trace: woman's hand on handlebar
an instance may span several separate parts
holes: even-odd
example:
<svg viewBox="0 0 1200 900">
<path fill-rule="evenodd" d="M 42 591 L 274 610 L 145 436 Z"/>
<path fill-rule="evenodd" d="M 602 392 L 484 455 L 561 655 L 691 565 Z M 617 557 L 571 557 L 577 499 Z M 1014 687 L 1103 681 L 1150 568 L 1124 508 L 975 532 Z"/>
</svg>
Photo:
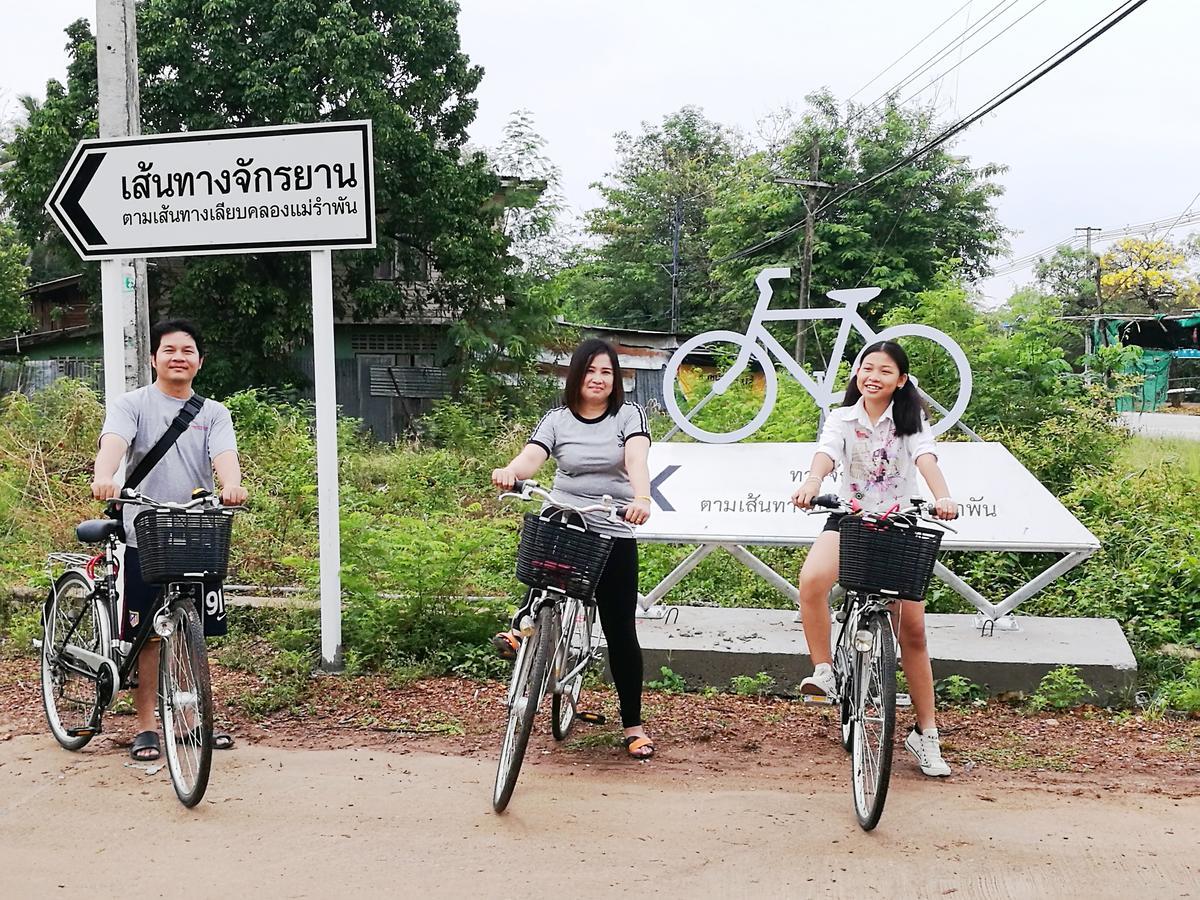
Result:
<svg viewBox="0 0 1200 900">
<path fill-rule="evenodd" d="M 220 493 L 220 499 L 222 504 L 228 506 L 238 506 L 242 505 L 246 502 L 248 495 L 247 489 L 239 485 L 235 486 L 223 487 Z"/>
<path fill-rule="evenodd" d="M 511 491 L 519 477 L 510 465 L 505 467 L 497 468 L 492 471 L 491 480 L 494 486 L 505 491 Z"/>
<path fill-rule="evenodd" d="M 943 520 L 955 520 L 958 516 L 958 506 L 952 498 L 947 497 L 937 500 L 933 507 L 933 513 L 936 518 Z"/>
<path fill-rule="evenodd" d="M 111 477 L 106 479 L 98 478 L 91 483 L 91 491 L 94 499 L 103 501 L 117 499 L 120 491 L 120 486 L 118 486 Z"/>
<path fill-rule="evenodd" d="M 810 478 L 805 480 L 792 496 L 792 501 L 795 506 L 804 509 L 811 509 L 813 506 L 813 499 L 818 495 L 821 488 L 821 481 L 814 478 Z"/>
<path fill-rule="evenodd" d="M 635 499 L 625 508 L 624 517 L 625 521 L 633 525 L 642 525 L 649 519 L 651 512 L 650 504 L 642 499 Z"/>
</svg>

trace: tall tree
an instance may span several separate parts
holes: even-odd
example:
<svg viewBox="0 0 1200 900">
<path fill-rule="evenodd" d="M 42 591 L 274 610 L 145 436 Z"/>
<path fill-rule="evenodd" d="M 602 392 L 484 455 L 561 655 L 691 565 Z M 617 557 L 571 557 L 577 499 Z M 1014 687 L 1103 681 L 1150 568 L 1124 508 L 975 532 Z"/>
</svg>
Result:
<svg viewBox="0 0 1200 900">
<path fill-rule="evenodd" d="M 560 276 L 570 312 L 593 320 L 626 327 L 665 330 L 671 321 L 671 271 L 677 229 L 681 277 L 678 290 L 682 323 L 692 322 L 711 301 L 709 273 L 710 247 L 705 213 L 743 149 L 739 138 L 725 127 L 706 118 L 699 108 L 688 106 L 664 118 L 660 124 L 644 123 L 637 135 L 623 132 L 616 134 L 618 161 L 616 169 L 597 185 L 605 204 L 588 212 L 585 229 L 596 245 L 582 251 L 576 265 Z"/>
<path fill-rule="evenodd" d="M 495 355 L 495 301 L 509 292 L 512 260 L 497 224 L 496 179 L 482 154 L 465 151 L 466 130 L 477 110 L 473 95 L 483 74 L 461 50 L 457 25 L 458 5 L 450 0 L 282 0 L 146 0 L 138 7 L 143 129 L 148 133 L 367 118 L 374 122 L 378 250 L 338 254 L 336 296 L 340 307 L 369 316 L 391 311 L 405 313 L 433 303 L 463 317 L 462 332 L 453 349 L 476 363 Z M 298 253 L 191 258 L 159 265 L 158 288 L 170 298 L 171 312 L 194 316 L 209 330 L 215 353 L 205 371 L 207 390 L 290 380 L 286 361 L 310 333 L 308 262 Z M 49 234 L 40 207 L 75 140 L 95 133 L 95 46 L 85 22 L 68 28 L 72 61 L 66 88 L 51 82 L 46 103 L 17 135 L 17 165 L 5 174 L 3 186 L 23 235 L 39 241 Z M 382 264 L 397 275 L 385 281 L 374 277 Z"/>
<path fill-rule="evenodd" d="M 1059 302 L 1062 315 L 1088 315 L 1098 312 L 1096 270 L 1099 260 L 1084 248 L 1073 248 L 1069 246 L 1059 246 L 1049 258 L 1039 258 L 1035 266 L 1035 277 L 1039 286 Z"/>
<path fill-rule="evenodd" d="M 1003 168 L 992 164 L 976 166 L 944 144 L 910 162 L 867 188 L 838 200 L 839 193 L 879 173 L 927 142 L 939 130 L 929 110 L 888 105 L 872 112 L 851 107 L 843 111 L 829 92 L 809 95 L 808 108 L 787 138 L 743 160 L 709 209 L 709 237 L 714 257 L 730 256 L 804 220 L 804 202 L 798 188 L 773 181 L 776 176 L 819 180 L 835 186 L 826 198 L 834 201 L 816 218 L 811 297 L 817 303 L 827 290 L 864 285 L 882 286 L 884 293 L 863 311 L 874 321 L 893 305 L 910 305 L 916 294 L 933 286 L 949 266 L 967 278 L 987 273 L 989 260 L 1004 247 L 1004 234 L 992 202 L 1003 190 L 993 179 Z M 804 231 L 798 227 L 786 237 L 755 252 L 723 262 L 714 272 L 720 298 L 695 324 L 707 327 L 743 324 L 755 300 L 753 273 L 768 265 L 798 266 Z M 819 170 L 810 170 L 812 144 L 819 147 Z"/>
<path fill-rule="evenodd" d="M 1187 267 L 1187 249 L 1165 238 L 1154 239 L 1126 238 L 1116 242 L 1101 257 L 1101 290 L 1106 307 L 1116 311 L 1134 313 L 1166 313 L 1195 305 L 1200 297 L 1200 281 Z"/>
<path fill-rule="evenodd" d="M 21 242 L 14 228 L 5 219 L 0 219 L 0 336 L 7 337 L 29 325 L 28 303 L 22 293 L 29 285 L 29 269 L 25 262 L 30 252 L 28 246 Z"/>
</svg>

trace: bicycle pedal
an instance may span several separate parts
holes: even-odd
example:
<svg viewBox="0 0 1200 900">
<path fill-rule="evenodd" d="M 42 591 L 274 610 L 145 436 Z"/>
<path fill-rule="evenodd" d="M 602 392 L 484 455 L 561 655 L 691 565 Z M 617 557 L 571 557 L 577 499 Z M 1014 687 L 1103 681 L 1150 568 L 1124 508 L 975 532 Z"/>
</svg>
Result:
<svg viewBox="0 0 1200 900">
<path fill-rule="evenodd" d="M 70 728 L 66 730 L 69 737 L 91 737 L 98 733 L 98 729 L 90 727 L 84 727 L 82 728 Z"/>
<path fill-rule="evenodd" d="M 603 714 L 583 711 L 577 711 L 577 718 L 581 721 L 589 724 L 598 725 L 605 725 L 607 720 Z"/>
<path fill-rule="evenodd" d="M 801 694 L 802 703 L 810 705 L 832 706 L 837 703 L 837 699 L 826 695 L 819 695 Z"/>
</svg>

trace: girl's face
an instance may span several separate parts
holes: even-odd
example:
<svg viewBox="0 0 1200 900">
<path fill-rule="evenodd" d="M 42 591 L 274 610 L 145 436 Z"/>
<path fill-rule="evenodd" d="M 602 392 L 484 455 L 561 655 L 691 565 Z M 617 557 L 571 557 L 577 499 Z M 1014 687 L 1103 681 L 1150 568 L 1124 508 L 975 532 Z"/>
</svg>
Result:
<svg viewBox="0 0 1200 900">
<path fill-rule="evenodd" d="M 589 363 L 581 386 L 582 400 L 586 402 L 598 403 L 607 401 L 612 393 L 614 380 L 614 373 L 612 364 L 608 354 L 603 352 L 595 355 Z"/>
<path fill-rule="evenodd" d="M 901 373 L 895 360 L 888 353 L 877 351 L 866 356 L 861 363 L 856 377 L 859 389 L 865 398 L 889 401 L 895 392 L 907 382 L 907 375 Z"/>
</svg>

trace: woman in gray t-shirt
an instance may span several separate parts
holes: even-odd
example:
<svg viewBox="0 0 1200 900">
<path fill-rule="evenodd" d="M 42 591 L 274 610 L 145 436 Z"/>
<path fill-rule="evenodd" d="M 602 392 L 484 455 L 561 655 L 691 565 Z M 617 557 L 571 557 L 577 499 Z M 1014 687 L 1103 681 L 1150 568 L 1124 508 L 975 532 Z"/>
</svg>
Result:
<svg viewBox="0 0 1200 900">
<path fill-rule="evenodd" d="M 642 525 L 650 516 L 650 483 L 647 460 L 651 440 L 645 413 L 637 404 L 625 401 L 621 371 L 617 354 L 610 344 L 598 339 L 587 339 L 574 352 L 566 382 L 563 405 L 547 412 L 537 425 L 524 449 L 506 466 L 492 471 L 492 482 L 503 490 L 511 489 L 515 481 L 530 478 L 552 456 L 558 464 L 552 494 L 563 503 L 578 507 L 599 503 L 605 494 L 626 507 L 625 520 L 632 525 Z M 588 521 L 589 527 L 613 537 L 612 552 L 597 585 L 595 597 L 608 648 L 608 661 L 620 702 L 626 749 L 634 758 L 649 758 L 655 747 L 646 734 L 640 717 L 644 662 L 636 631 L 638 572 L 637 543 L 630 530 L 594 514 Z M 502 632 L 493 640 L 503 655 L 514 654 L 520 638 L 515 632 Z"/>
</svg>

